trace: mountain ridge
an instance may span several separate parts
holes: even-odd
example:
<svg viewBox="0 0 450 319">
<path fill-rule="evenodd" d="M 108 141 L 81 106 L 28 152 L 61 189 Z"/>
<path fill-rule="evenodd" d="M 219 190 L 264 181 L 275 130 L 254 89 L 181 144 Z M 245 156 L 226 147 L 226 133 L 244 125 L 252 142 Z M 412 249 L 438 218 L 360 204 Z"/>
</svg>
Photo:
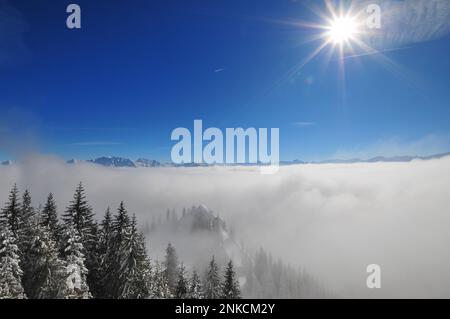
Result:
<svg viewBox="0 0 450 319">
<path fill-rule="evenodd" d="M 91 163 L 107 167 L 127 168 L 145 168 L 168 167 L 196 167 L 219 166 L 256 166 L 261 165 L 261 163 L 227 164 L 186 163 L 182 164 L 176 164 L 169 162 L 163 162 L 153 159 L 149 159 L 141 157 L 135 160 L 126 157 L 112 156 L 102 156 L 97 158 L 84 160 L 76 159 L 70 159 L 65 162 L 68 164 Z M 298 159 L 286 161 L 287 160 L 280 161 L 280 166 L 300 165 L 309 164 L 341 164 L 364 163 L 378 163 L 382 162 L 391 163 L 397 162 L 402 163 L 410 162 L 414 160 L 424 160 L 439 159 L 445 157 L 450 156 L 450 152 L 424 156 L 411 156 L 407 155 L 401 156 L 393 156 L 389 157 L 385 156 L 378 156 L 366 159 L 355 158 L 353 159 L 330 159 L 318 161 L 303 161 Z M 4 166 L 13 165 L 15 162 L 11 160 L 7 160 L 0 163 Z"/>
<path fill-rule="evenodd" d="M 190 167 L 213 166 L 255 166 L 260 165 L 260 163 L 252 164 L 202 164 L 194 163 L 176 164 L 168 162 L 163 163 L 153 159 L 140 158 L 135 161 L 127 158 L 111 156 L 109 157 L 102 157 L 86 161 L 89 162 L 105 166 L 124 167 Z M 304 161 L 296 159 L 289 161 L 280 161 L 280 166 L 311 164 L 340 164 L 363 163 L 394 162 L 410 162 L 414 160 L 427 160 L 443 158 L 443 157 L 450 156 L 450 152 L 442 153 L 426 156 L 408 156 L 410 155 L 386 157 L 388 156 L 378 156 L 367 159 L 353 158 L 355 159 L 330 159 L 319 161 Z M 83 161 L 71 160 L 70 163 L 82 162 Z"/>
</svg>

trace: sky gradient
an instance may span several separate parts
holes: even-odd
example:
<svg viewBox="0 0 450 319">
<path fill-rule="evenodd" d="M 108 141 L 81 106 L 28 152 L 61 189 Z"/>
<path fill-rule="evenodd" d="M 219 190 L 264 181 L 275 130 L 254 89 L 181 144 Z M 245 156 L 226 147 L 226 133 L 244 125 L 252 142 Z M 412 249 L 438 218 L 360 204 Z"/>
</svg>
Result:
<svg viewBox="0 0 450 319">
<path fill-rule="evenodd" d="M 76 1 L 82 9 L 82 29 L 69 31 L 65 26 L 67 1 L 0 1 L 0 160 L 13 158 L 28 150 L 56 154 L 66 159 L 113 155 L 133 158 L 145 157 L 169 161 L 171 145 L 170 132 L 178 126 L 192 128 L 194 119 L 202 119 L 204 127 L 280 127 L 280 159 L 318 160 L 335 157 L 368 157 L 378 155 L 422 155 L 450 151 L 450 72 L 448 15 L 422 18 L 408 21 L 419 30 L 435 27 L 443 19 L 438 31 L 420 33 L 399 28 L 408 24 L 404 13 L 399 21 L 388 20 L 380 32 L 398 41 L 373 41 L 379 53 L 345 58 L 345 78 L 341 75 L 339 55 L 333 54 L 327 63 L 326 52 L 320 53 L 300 70 L 295 69 L 322 41 L 309 41 L 318 32 L 298 22 L 324 23 L 314 10 L 319 1 L 182 1 Z M 392 11 L 393 1 L 382 1 L 383 7 Z M 416 9 L 424 5 L 425 1 L 416 1 Z M 420 21 L 431 21 L 429 25 L 418 25 Z"/>
</svg>

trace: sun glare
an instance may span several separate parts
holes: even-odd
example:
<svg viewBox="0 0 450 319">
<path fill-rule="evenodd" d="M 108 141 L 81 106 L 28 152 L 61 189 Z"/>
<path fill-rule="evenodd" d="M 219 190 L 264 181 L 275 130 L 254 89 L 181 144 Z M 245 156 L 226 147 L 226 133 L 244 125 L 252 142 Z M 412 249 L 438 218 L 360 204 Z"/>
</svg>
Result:
<svg viewBox="0 0 450 319">
<path fill-rule="evenodd" d="M 328 29 L 327 36 L 329 37 L 329 41 L 338 44 L 342 44 L 352 39 L 356 34 L 358 30 L 357 25 L 355 19 L 347 16 L 348 17 L 336 17 L 331 23 Z"/>
<path fill-rule="evenodd" d="M 313 12 L 319 17 L 318 21 L 314 22 L 308 22 L 300 21 L 295 24 L 299 27 L 312 30 L 316 30 L 306 42 L 322 42 L 307 55 L 289 72 L 288 77 L 294 77 L 311 61 L 320 55 L 324 58 L 324 65 L 328 65 L 332 61 L 337 61 L 342 81 L 342 86 L 345 87 L 345 65 L 347 60 L 369 55 L 373 55 L 378 61 L 391 67 L 397 69 L 395 64 L 378 50 L 370 46 L 370 42 L 368 42 L 373 34 L 367 20 L 367 11 L 365 7 L 358 4 L 358 0 L 323 0 L 325 7 L 312 7 Z"/>
</svg>

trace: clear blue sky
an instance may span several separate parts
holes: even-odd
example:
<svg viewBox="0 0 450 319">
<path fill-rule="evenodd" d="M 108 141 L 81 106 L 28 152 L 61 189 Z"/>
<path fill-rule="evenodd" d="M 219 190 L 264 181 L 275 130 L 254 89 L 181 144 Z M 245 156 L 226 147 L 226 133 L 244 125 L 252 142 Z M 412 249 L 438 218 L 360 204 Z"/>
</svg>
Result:
<svg viewBox="0 0 450 319">
<path fill-rule="evenodd" d="M 169 161 L 171 145 L 170 132 L 180 126 L 191 128 L 195 119 L 203 119 L 204 126 L 227 127 L 280 127 L 280 159 L 321 159 L 338 156 L 381 155 L 450 151 L 450 37 L 445 30 L 438 37 L 406 40 L 399 45 L 403 49 L 384 52 L 399 68 L 396 73 L 381 63 L 376 54 L 345 59 L 345 88 L 339 68 L 339 58 L 335 54 L 327 65 L 324 52 L 320 54 L 298 72 L 291 73 L 322 41 L 306 41 L 318 31 L 289 22 L 310 21 L 320 23 L 320 19 L 310 8 L 312 1 L 265 0 L 251 1 L 138 1 L 95 0 L 59 1 L 0 0 L 0 159 L 15 157 L 17 144 L 68 158 L 90 158 L 102 155 L 155 158 Z M 65 25 L 65 7 L 72 2 L 78 3 L 82 10 L 82 30 L 68 30 Z M 376 49 L 391 49 L 381 43 Z"/>
</svg>

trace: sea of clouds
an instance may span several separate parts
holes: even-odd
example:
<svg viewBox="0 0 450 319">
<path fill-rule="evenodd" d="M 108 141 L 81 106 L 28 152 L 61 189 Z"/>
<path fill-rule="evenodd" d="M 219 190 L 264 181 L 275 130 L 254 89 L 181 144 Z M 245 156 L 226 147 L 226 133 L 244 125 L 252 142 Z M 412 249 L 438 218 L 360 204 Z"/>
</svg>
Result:
<svg viewBox="0 0 450 319">
<path fill-rule="evenodd" d="M 123 199 L 129 211 L 136 214 L 140 221 L 151 221 L 153 215 L 165 214 L 166 208 L 175 208 L 180 212 L 182 208 L 200 204 L 206 205 L 235 228 L 237 235 L 250 250 L 261 246 L 288 263 L 301 266 L 318 278 L 328 290 L 342 297 L 450 297 L 450 157 L 440 159 L 407 163 L 312 164 L 281 167 L 278 174 L 261 176 L 257 167 L 161 168 L 109 168 L 87 163 L 71 165 L 55 157 L 36 155 L 25 158 L 15 165 L 0 167 L 0 204 L 5 203 L 12 184 L 17 183 L 22 190 L 26 188 L 31 190 L 35 206 L 44 203 L 47 193 L 53 191 L 61 212 L 72 198 L 74 187 L 82 180 L 86 188 L 89 201 L 98 217 L 102 216 L 109 205 L 114 210 Z M 380 265 L 382 270 L 382 288 L 377 290 L 366 289 L 366 266 L 374 263 Z"/>
</svg>

